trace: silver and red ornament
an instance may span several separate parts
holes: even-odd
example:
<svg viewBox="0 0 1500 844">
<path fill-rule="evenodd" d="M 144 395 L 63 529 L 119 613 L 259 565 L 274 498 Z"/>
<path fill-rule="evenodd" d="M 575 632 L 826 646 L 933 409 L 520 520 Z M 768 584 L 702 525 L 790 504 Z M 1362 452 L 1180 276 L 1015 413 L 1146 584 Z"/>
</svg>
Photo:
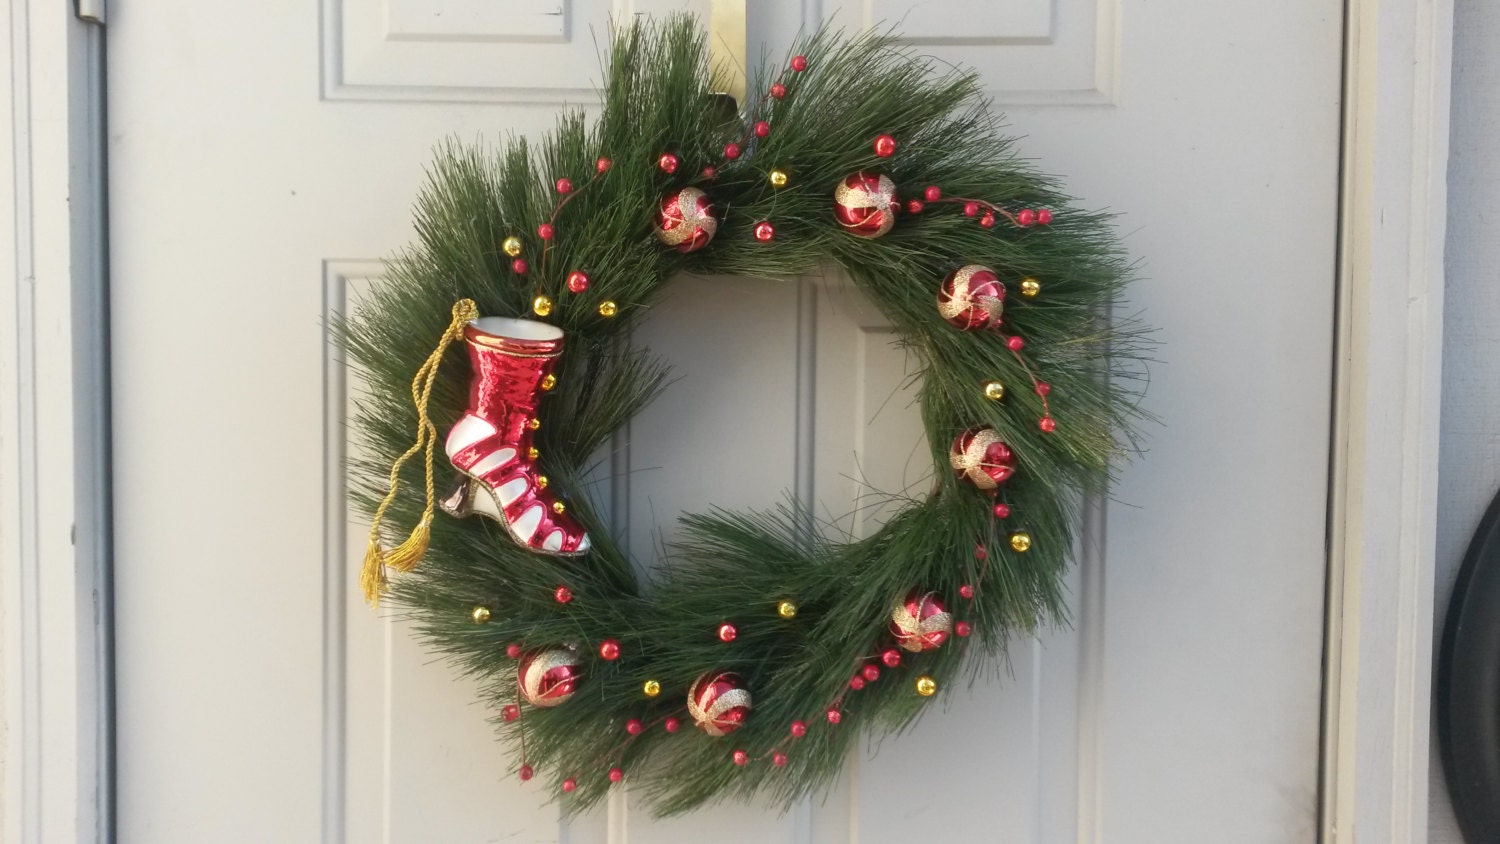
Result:
<svg viewBox="0 0 1500 844">
<path fill-rule="evenodd" d="M 655 232 L 661 242 L 684 253 L 696 250 L 706 245 L 713 237 L 717 229 L 717 221 L 713 215 L 711 200 L 702 190 L 686 187 L 662 198 L 657 210 Z"/>
<path fill-rule="evenodd" d="M 687 700 L 687 709 L 697 726 L 711 736 L 721 737 L 739 728 L 748 716 L 752 705 L 751 695 L 739 675 L 732 672 L 709 672 L 699 677 L 690 688 Z"/>
<path fill-rule="evenodd" d="M 835 189 L 834 206 L 835 217 L 844 229 L 857 236 L 869 238 L 879 237 L 889 232 L 894 225 L 900 207 L 894 182 L 884 174 L 863 171 L 846 176 Z"/>
<path fill-rule="evenodd" d="M 950 465 L 961 480 L 966 480 L 982 491 L 994 491 L 1017 471 L 1015 454 L 992 427 L 973 427 L 960 434 L 954 441 L 950 449 Z"/>
<path fill-rule="evenodd" d="M 936 649 L 945 642 L 952 630 L 953 621 L 937 593 L 915 590 L 894 604 L 891 615 L 890 630 L 899 647 L 914 653 Z"/>
<path fill-rule="evenodd" d="M 993 269 L 976 264 L 963 266 L 948 275 L 941 284 L 937 297 L 938 313 L 953 326 L 966 331 L 998 328 L 1002 317 L 1005 288 Z"/>
<path fill-rule="evenodd" d="M 525 657 L 518 666 L 517 676 L 520 693 L 525 700 L 534 706 L 545 708 L 556 706 L 568 700 L 576 690 L 582 675 L 582 666 L 575 650 L 567 648 L 553 648 L 534 653 Z"/>
</svg>

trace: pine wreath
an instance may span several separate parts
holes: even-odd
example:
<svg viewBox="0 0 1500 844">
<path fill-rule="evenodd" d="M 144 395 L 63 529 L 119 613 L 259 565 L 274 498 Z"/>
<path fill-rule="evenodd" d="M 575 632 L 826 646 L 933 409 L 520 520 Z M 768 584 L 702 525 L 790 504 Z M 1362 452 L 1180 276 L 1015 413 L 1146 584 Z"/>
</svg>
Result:
<svg viewBox="0 0 1500 844">
<path fill-rule="evenodd" d="M 419 242 L 390 261 L 388 273 L 338 333 L 365 386 L 354 421 L 365 455 L 352 463 L 353 495 L 374 522 L 364 584 L 372 601 L 387 590 L 428 643 L 482 680 L 502 733 L 516 744 L 519 777 L 549 776 L 567 812 L 589 807 L 625 777 L 662 813 L 684 812 L 711 800 L 760 792 L 785 806 L 834 778 L 859 730 L 892 731 L 910 723 L 951 680 L 996 662 L 1010 636 L 1067 620 L 1061 576 L 1069 560 L 1079 492 L 1101 490 L 1139 412 L 1122 384 L 1144 347 L 1136 325 L 1107 317 L 1129 274 L 1106 215 L 1071 208 L 1055 183 L 1018 159 L 970 71 L 940 67 L 883 36 L 821 32 L 805 39 L 784 66 L 762 68 L 743 116 L 715 95 L 701 29 L 688 17 L 616 30 L 596 122 L 570 111 L 538 147 L 516 139 L 499 151 L 451 143 L 440 149 L 415 213 Z M 687 515 L 669 567 L 644 583 L 583 492 L 591 457 L 665 385 L 666 365 L 630 342 L 630 328 L 679 272 L 794 278 L 832 266 L 845 273 L 885 312 L 921 369 L 920 405 L 934 469 L 934 487 L 864 538 L 843 537 L 805 518 L 801 506 Z M 395 549 L 383 550 L 381 524 L 417 526 Z"/>
</svg>

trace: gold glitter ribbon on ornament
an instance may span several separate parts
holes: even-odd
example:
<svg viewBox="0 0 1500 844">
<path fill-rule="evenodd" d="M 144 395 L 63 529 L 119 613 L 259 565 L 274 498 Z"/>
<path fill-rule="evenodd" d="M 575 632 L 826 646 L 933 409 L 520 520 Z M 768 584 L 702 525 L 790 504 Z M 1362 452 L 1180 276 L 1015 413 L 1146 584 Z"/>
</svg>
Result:
<svg viewBox="0 0 1500 844">
<path fill-rule="evenodd" d="M 387 586 L 387 566 L 403 572 L 409 571 L 419 563 L 429 544 L 431 523 L 435 508 L 433 461 L 437 432 L 428 415 L 428 407 L 434 382 L 444 354 L 452 343 L 462 339 L 465 325 L 478 318 L 477 306 L 471 299 L 463 299 L 453 304 L 451 321 L 435 348 L 414 376 L 411 387 L 413 403 L 418 415 L 416 442 L 394 461 L 390 471 L 388 493 L 374 513 L 360 580 L 365 598 L 374 607 Z M 380 528 L 387 510 L 397 496 L 401 468 L 410 458 L 425 450 L 425 508 L 417 524 L 403 541 L 387 553 L 381 545 Z"/>
</svg>

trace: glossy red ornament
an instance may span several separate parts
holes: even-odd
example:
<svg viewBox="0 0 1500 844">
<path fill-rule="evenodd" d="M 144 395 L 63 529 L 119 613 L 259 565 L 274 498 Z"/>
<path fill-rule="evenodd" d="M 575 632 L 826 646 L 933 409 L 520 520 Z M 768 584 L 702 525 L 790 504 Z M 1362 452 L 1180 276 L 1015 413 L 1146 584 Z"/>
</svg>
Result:
<svg viewBox="0 0 1500 844">
<path fill-rule="evenodd" d="M 941 316 L 953 326 L 966 331 L 997 328 L 1000 324 L 1005 296 L 1005 289 L 994 270 L 980 265 L 966 265 L 951 273 L 941 283 L 937 298 L 938 309 Z"/>
<path fill-rule="evenodd" d="M 780 767 L 784 767 L 788 762 L 788 756 L 783 752 L 774 752 L 772 759 L 773 765 Z"/>
<path fill-rule="evenodd" d="M 770 93 L 773 98 L 782 99 L 786 96 L 787 90 L 784 84 L 776 83 L 770 87 Z"/>
<path fill-rule="evenodd" d="M 986 491 L 993 490 L 1013 476 L 1016 470 L 1016 457 L 1008 446 L 991 427 L 975 427 L 966 430 L 955 439 L 950 449 L 950 464 L 958 477 L 971 483 L 978 489 Z"/>
<path fill-rule="evenodd" d="M 513 272 L 517 274 L 525 274 L 527 271 L 529 266 L 526 260 L 521 258 L 517 258 L 512 261 L 511 267 Z"/>
<path fill-rule="evenodd" d="M 728 623 L 724 623 L 719 626 L 717 632 L 718 638 L 724 642 L 732 642 L 737 636 L 737 628 L 732 624 Z"/>
<path fill-rule="evenodd" d="M 690 688 L 687 700 L 687 709 L 697 726 L 709 735 L 717 737 L 724 736 L 738 728 L 748 716 L 752 705 L 752 696 L 739 676 L 732 672 L 709 672 L 696 679 Z"/>
<path fill-rule="evenodd" d="M 1003 503 L 996 503 L 993 508 L 993 512 L 996 518 L 1007 518 L 1011 512 L 1009 504 Z"/>
<path fill-rule="evenodd" d="M 512 722 L 516 720 L 520 717 L 519 707 L 513 704 L 502 707 L 502 717 L 507 722 Z"/>
<path fill-rule="evenodd" d="M 1053 218 L 1053 214 L 1051 210 L 1047 209 L 1041 209 L 1036 212 L 1036 222 L 1041 225 L 1047 225 L 1051 223 Z"/>
<path fill-rule="evenodd" d="M 572 594 L 570 589 L 565 586 L 560 586 L 555 589 L 554 595 L 555 601 L 559 603 L 566 604 L 572 600 Z"/>
<path fill-rule="evenodd" d="M 738 143 L 731 142 L 731 143 L 726 144 L 723 154 L 726 159 L 735 160 L 741 155 L 741 149 Z"/>
<path fill-rule="evenodd" d="M 837 220 L 845 230 L 858 236 L 872 238 L 884 235 L 893 227 L 899 207 L 894 182 L 886 175 L 870 172 L 859 172 L 846 177 L 836 186 L 834 211 Z"/>
<path fill-rule="evenodd" d="M 680 726 L 680 720 L 674 717 L 667 717 L 663 723 L 664 730 L 668 733 L 675 733 Z"/>
<path fill-rule="evenodd" d="M 842 719 L 842 713 L 836 708 L 829 708 L 826 713 L 826 718 L 829 723 L 836 725 L 840 723 Z"/>
<path fill-rule="evenodd" d="M 506 646 L 506 653 L 509 658 L 514 659 L 519 659 L 522 652 L 521 646 L 516 643 L 511 643 Z"/>
<path fill-rule="evenodd" d="M 539 237 L 543 240 L 551 240 L 554 235 L 554 228 L 551 224 L 543 223 L 538 226 L 537 231 Z"/>
<path fill-rule="evenodd" d="M 880 668 L 874 664 L 864 665 L 861 672 L 866 682 L 874 682 L 878 680 L 880 676 Z"/>
<path fill-rule="evenodd" d="M 756 224 L 754 228 L 754 235 L 757 240 L 763 242 L 770 242 L 774 237 L 774 226 L 768 221 L 761 221 Z"/>
<path fill-rule="evenodd" d="M 563 194 L 567 194 L 571 192 L 574 186 L 569 178 L 559 178 L 556 182 L 555 186 L 558 193 Z"/>
<path fill-rule="evenodd" d="M 911 214 L 918 214 L 922 212 L 925 207 L 923 202 L 916 199 L 912 199 L 907 202 L 906 211 Z"/>
<path fill-rule="evenodd" d="M 612 161 L 606 157 L 599 157 L 596 162 L 596 172 L 602 174 L 608 171 L 612 165 Z"/>
<path fill-rule="evenodd" d="M 872 145 L 874 153 L 879 157 L 885 158 L 891 156 L 896 152 L 897 146 L 897 142 L 895 138 L 888 134 L 881 134 L 875 138 Z"/>
<path fill-rule="evenodd" d="M 925 190 L 924 195 L 926 200 L 930 202 L 935 202 L 941 199 L 942 193 L 939 187 L 935 186 L 928 186 Z"/>
<path fill-rule="evenodd" d="M 577 787 L 577 781 L 573 778 L 567 778 L 561 783 L 561 790 L 567 793 L 571 793 L 575 791 Z"/>
<path fill-rule="evenodd" d="M 857 674 L 851 678 L 848 684 L 850 688 L 855 691 L 859 691 L 864 689 L 866 682 L 863 676 Z"/>
<path fill-rule="evenodd" d="M 805 71 L 808 66 L 808 61 L 804 55 L 797 55 L 792 58 L 790 64 L 793 71 L 800 72 Z"/>
<path fill-rule="evenodd" d="M 798 720 L 792 722 L 790 726 L 790 732 L 792 736 L 799 738 L 806 735 L 808 728 L 805 722 Z"/>
<path fill-rule="evenodd" d="M 687 186 L 662 198 L 657 209 L 655 234 L 661 242 L 685 253 L 704 247 L 712 238 L 717 231 L 717 221 L 713 215 L 711 201 L 703 191 Z"/>
<path fill-rule="evenodd" d="M 522 781 L 530 781 L 534 776 L 534 770 L 532 766 L 528 764 L 524 764 L 520 766 L 518 773 L 519 777 Z"/>
<path fill-rule="evenodd" d="M 1016 216 L 1017 224 L 1023 227 L 1029 227 L 1036 223 L 1037 219 L 1037 215 L 1035 211 L 1031 209 L 1022 209 Z"/>
<path fill-rule="evenodd" d="M 608 780 L 612 783 L 620 783 L 623 779 L 623 771 L 618 767 L 613 767 L 609 769 L 607 776 Z"/>
<path fill-rule="evenodd" d="M 1039 427 L 1043 432 L 1050 433 L 1054 432 L 1056 427 L 1055 419 L 1049 416 L 1044 416 L 1039 421 Z"/>
<path fill-rule="evenodd" d="M 625 729 L 628 734 L 633 735 L 638 735 L 645 731 L 644 723 L 639 719 L 631 718 L 626 723 Z"/>
<path fill-rule="evenodd" d="M 963 210 L 964 216 L 972 217 L 977 216 L 979 212 L 979 206 L 977 202 L 970 201 L 965 203 Z"/>
<path fill-rule="evenodd" d="M 968 637 L 971 632 L 971 625 L 965 621 L 957 621 L 954 626 L 954 633 L 959 637 Z"/>
<path fill-rule="evenodd" d="M 952 618 L 936 593 L 916 590 L 894 605 L 891 617 L 890 630 L 900 647 L 911 652 L 919 652 L 936 649 L 944 643 L 952 629 Z"/>
<path fill-rule="evenodd" d="M 1012 336 L 1006 339 L 1007 348 L 1013 351 L 1020 352 L 1024 347 L 1025 343 L 1024 339 L 1019 336 Z"/>
<path fill-rule="evenodd" d="M 566 280 L 567 289 L 572 293 L 576 294 L 580 294 L 586 291 L 590 285 L 590 280 L 587 274 L 581 271 L 573 271 L 568 276 Z"/>
<path fill-rule="evenodd" d="M 659 158 L 657 163 L 659 168 L 663 171 L 669 174 L 675 173 L 680 163 L 679 158 L 674 154 L 669 152 L 662 154 Z"/>
<path fill-rule="evenodd" d="M 749 758 L 748 753 L 741 749 L 737 749 L 732 753 L 732 758 L 735 765 L 740 766 L 744 766 L 748 764 Z"/>
<path fill-rule="evenodd" d="M 770 124 L 766 121 L 759 121 L 754 124 L 753 131 L 757 138 L 766 138 L 770 133 Z"/>
<path fill-rule="evenodd" d="M 987 228 L 992 228 L 995 224 L 995 218 L 993 214 L 987 212 L 981 217 L 979 222 L 982 227 Z"/>
<path fill-rule="evenodd" d="M 582 667 L 574 650 L 563 648 L 553 648 L 528 655 L 518 665 L 517 676 L 520 693 L 527 702 L 537 707 L 548 708 L 564 703 L 576 690 L 582 675 Z"/>
<path fill-rule="evenodd" d="M 884 651 L 881 656 L 882 661 L 888 668 L 895 668 L 899 666 L 901 661 L 901 655 L 899 650 L 891 648 Z"/>
<path fill-rule="evenodd" d="M 975 591 L 973 586 L 969 584 L 962 584 L 959 590 L 961 597 L 967 600 L 974 598 Z"/>
<path fill-rule="evenodd" d="M 598 652 L 601 658 L 607 661 L 613 661 L 619 658 L 621 650 L 619 642 L 613 638 L 608 638 L 601 641 L 598 648 Z"/>
</svg>

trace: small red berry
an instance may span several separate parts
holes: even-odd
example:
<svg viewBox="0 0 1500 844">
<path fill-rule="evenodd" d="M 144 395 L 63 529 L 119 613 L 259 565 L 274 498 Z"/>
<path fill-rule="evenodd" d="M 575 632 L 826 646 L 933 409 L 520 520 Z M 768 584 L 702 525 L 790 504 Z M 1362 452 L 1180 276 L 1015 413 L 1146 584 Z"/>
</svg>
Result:
<svg viewBox="0 0 1500 844">
<path fill-rule="evenodd" d="M 1035 211 L 1031 209 L 1022 209 L 1017 215 L 1017 224 L 1023 227 L 1028 227 L 1037 222 L 1037 216 Z"/>
<path fill-rule="evenodd" d="M 808 66 L 808 61 L 804 55 L 797 55 L 792 58 L 790 64 L 792 69 L 797 72 L 801 72 L 806 70 Z"/>
<path fill-rule="evenodd" d="M 880 668 L 872 663 L 863 667 L 862 672 L 864 679 L 868 682 L 874 682 L 878 680 L 880 676 Z"/>
<path fill-rule="evenodd" d="M 965 599 L 971 599 L 974 597 L 975 591 L 973 586 L 969 584 L 963 584 L 959 590 L 961 596 Z"/>
<path fill-rule="evenodd" d="M 563 194 L 567 194 L 571 192 L 574 186 L 569 178 L 559 178 L 556 182 L 555 186 L 558 193 Z"/>
<path fill-rule="evenodd" d="M 620 645 L 616 639 L 605 639 L 600 644 L 598 650 L 600 657 L 608 661 L 615 661 L 620 655 Z"/>
<path fill-rule="evenodd" d="M 707 180 L 713 180 L 716 176 L 716 168 L 707 165 L 702 171 L 702 177 Z"/>
<path fill-rule="evenodd" d="M 777 752 L 773 754 L 772 761 L 774 766 L 783 767 L 788 763 L 788 756 L 783 752 Z"/>
<path fill-rule="evenodd" d="M 1056 422 L 1051 416 L 1043 416 L 1039 422 L 1039 427 L 1043 432 L 1050 433 L 1054 431 L 1056 427 Z"/>
<path fill-rule="evenodd" d="M 523 764 L 519 770 L 519 778 L 523 781 L 528 781 L 534 777 L 534 770 L 532 766 L 528 764 Z"/>
<path fill-rule="evenodd" d="M 755 135 L 760 138 L 766 138 L 770 133 L 770 124 L 766 121 L 759 121 L 754 124 L 753 130 Z"/>
<path fill-rule="evenodd" d="M 954 626 L 954 631 L 957 636 L 962 637 L 966 637 L 970 635 L 971 631 L 971 625 L 965 621 L 957 621 Z"/>
<path fill-rule="evenodd" d="M 617 767 L 612 767 L 608 772 L 607 777 L 611 783 L 620 783 L 623 779 L 623 770 Z"/>
<path fill-rule="evenodd" d="M 984 561 L 983 560 L 987 559 L 987 549 L 982 545 L 976 545 L 974 551 L 974 557 L 978 560 Z"/>
<path fill-rule="evenodd" d="M 727 643 L 733 641 L 737 636 L 737 630 L 734 625 L 726 622 L 720 625 L 718 629 L 718 637 L 723 641 Z"/>
<path fill-rule="evenodd" d="M 1010 514 L 1011 510 L 1009 505 L 1005 503 L 996 503 L 993 508 L 993 512 L 996 518 L 1007 518 Z"/>
<path fill-rule="evenodd" d="M 754 235 L 757 240 L 763 242 L 770 242 L 774 237 L 774 228 L 772 224 L 767 221 L 761 221 L 754 226 Z"/>
<path fill-rule="evenodd" d="M 674 154 L 668 152 L 661 155 L 658 160 L 658 167 L 663 171 L 669 174 L 675 173 L 680 163 L 678 157 Z"/>
<path fill-rule="evenodd" d="M 930 202 L 935 202 L 941 199 L 942 193 L 939 187 L 935 186 L 928 186 L 925 190 L 925 199 Z"/>
<path fill-rule="evenodd" d="M 596 162 L 596 172 L 602 174 L 608 171 L 612 165 L 612 163 L 610 159 L 606 157 L 599 157 Z"/>
<path fill-rule="evenodd" d="M 1051 223 L 1053 218 L 1052 212 L 1048 209 L 1041 209 L 1037 211 L 1036 222 L 1041 225 L 1047 225 Z"/>
<path fill-rule="evenodd" d="M 979 221 L 981 226 L 985 228 L 992 228 L 995 224 L 995 216 L 991 213 L 985 213 Z"/>
<path fill-rule="evenodd" d="M 521 646 L 516 643 L 507 644 L 506 651 L 506 655 L 512 659 L 516 659 L 520 658 L 522 651 Z"/>
<path fill-rule="evenodd" d="M 517 720 L 520 716 L 519 707 L 513 705 L 506 705 L 502 710 L 502 715 L 505 721 L 510 722 Z"/>
<path fill-rule="evenodd" d="M 855 691 L 861 691 L 865 686 L 865 681 L 862 676 L 856 675 L 849 680 L 849 687 Z"/>
<path fill-rule="evenodd" d="M 514 273 L 519 274 L 525 274 L 527 271 L 529 266 L 525 259 L 517 258 L 512 261 L 511 267 Z"/>
<path fill-rule="evenodd" d="M 784 98 L 787 92 L 786 87 L 780 83 L 776 83 L 771 86 L 770 93 L 773 98 L 780 99 Z"/>
<path fill-rule="evenodd" d="M 561 785 L 562 790 L 567 793 L 571 793 L 575 791 L 577 787 L 576 779 L 572 778 L 568 778 L 563 781 Z"/>
<path fill-rule="evenodd" d="M 738 143 L 731 142 L 726 145 L 723 153 L 725 158 L 731 160 L 737 159 L 741 153 L 741 149 Z"/>
<path fill-rule="evenodd" d="M 921 213 L 925 207 L 922 201 L 916 199 L 908 200 L 907 207 L 908 213 L 915 214 Z"/>
<path fill-rule="evenodd" d="M 738 766 L 743 766 L 748 764 L 749 758 L 748 753 L 742 749 L 738 749 L 733 752 L 732 757 L 734 764 Z"/>
<path fill-rule="evenodd" d="M 539 225 L 537 229 L 538 235 L 542 240 L 551 240 L 554 235 L 554 227 L 550 224 L 544 223 Z"/>
<path fill-rule="evenodd" d="M 1018 336 L 1010 336 L 1006 342 L 1007 348 L 1013 351 L 1021 351 L 1024 347 L 1024 339 Z"/>
<path fill-rule="evenodd" d="M 625 729 L 628 734 L 633 735 L 638 735 L 644 732 L 645 727 L 643 723 L 640 719 L 632 718 L 627 721 Z"/>
<path fill-rule="evenodd" d="M 554 596 L 556 602 L 566 604 L 572 600 L 572 594 L 570 589 L 565 586 L 560 586 L 555 589 Z"/>
<path fill-rule="evenodd" d="M 791 735 L 799 738 L 806 735 L 808 728 L 805 722 L 798 720 L 792 722 L 790 728 Z"/>
<path fill-rule="evenodd" d="M 881 656 L 882 661 L 888 668 L 895 668 L 899 666 L 901 662 L 901 653 L 896 649 L 892 648 L 884 651 Z"/>
<path fill-rule="evenodd" d="M 1038 382 L 1035 387 L 1035 393 L 1041 396 L 1046 396 L 1050 394 L 1051 385 L 1047 382 Z"/>
<path fill-rule="evenodd" d="M 572 293 L 576 294 L 580 294 L 584 292 L 588 289 L 590 281 L 588 275 L 581 271 L 573 271 L 568 276 L 566 282 L 567 289 Z"/>
<path fill-rule="evenodd" d="M 963 210 L 964 216 L 972 217 L 977 216 L 979 212 L 979 206 L 977 202 L 970 201 L 965 203 Z"/>
<path fill-rule="evenodd" d="M 675 733 L 678 729 L 680 725 L 680 720 L 674 717 L 669 717 L 664 721 L 663 726 L 664 730 L 668 733 Z"/>
<path fill-rule="evenodd" d="M 827 710 L 826 715 L 827 721 L 831 724 L 837 725 L 842 721 L 842 713 L 837 708 L 831 708 Z"/>
<path fill-rule="evenodd" d="M 872 145 L 876 155 L 883 158 L 892 156 L 896 152 L 897 146 L 897 142 L 895 138 L 888 134 L 882 134 L 876 137 Z"/>
</svg>

